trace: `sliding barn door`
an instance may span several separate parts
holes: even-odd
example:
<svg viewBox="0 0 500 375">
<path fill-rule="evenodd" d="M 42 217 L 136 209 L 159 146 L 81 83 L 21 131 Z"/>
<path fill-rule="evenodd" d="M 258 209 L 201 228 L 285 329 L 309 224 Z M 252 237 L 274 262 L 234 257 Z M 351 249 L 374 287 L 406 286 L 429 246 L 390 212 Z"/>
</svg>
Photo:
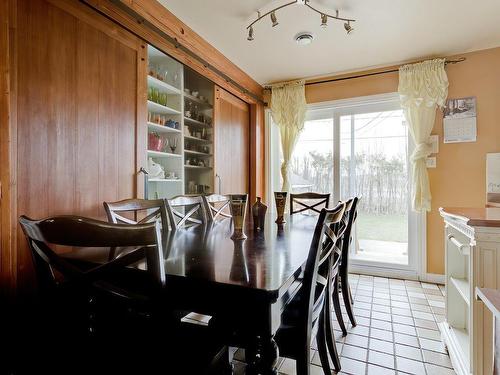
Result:
<svg viewBox="0 0 500 375">
<path fill-rule="evenodd" d="M 111 201 L 138 196 L 142 187 L 136 171 L 142 162 L 136 156 L 144 154 L 145 145 L 136 143 L 136 139 L 145 139 L 140 126 L 145 110 L 137 103 L 145 103 L 143 96 L 145 76 L 142 57 L 145 50 L 140 40 L 81 3 L 69 0 L 50 1 L 42 0 L 18 1 L 16 38 L 17 44 L 17 104 L 17 214 L 39 219 L 50 215 L 73 214 L 105 219 L 102 201 Z M 31 260 L 24 237 L 18 227 L 17 235 L 18 257 L 18 283 L 21 288 L 32 285 L 33 275 Z"/>
<path fill-rule="evenodd" d="M 249 118 L 250 114 L 249 109 L 249 105 L 221 88 L 217 87 L 215 96 L 216 100 L 215 109 L 215 165 L 216 177 L 215 192 L 220 192 L 224 194 L 249 193 Z"/>
</svg>

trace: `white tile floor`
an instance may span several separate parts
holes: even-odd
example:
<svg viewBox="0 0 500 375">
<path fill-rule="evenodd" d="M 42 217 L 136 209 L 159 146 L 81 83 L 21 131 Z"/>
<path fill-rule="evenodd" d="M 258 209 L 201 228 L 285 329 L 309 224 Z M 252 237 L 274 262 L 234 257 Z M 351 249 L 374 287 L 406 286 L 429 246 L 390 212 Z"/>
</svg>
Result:
<svg viewBox="0 0 500 375">
<path fill-rule="evenodd" d="M 350 280 L 354 302 L 354 310 L 358 324 L 355 328 L 349 324 L 347 337 L 342 337 L 338 323 L 334 322 L 339 355 L 341 356 L 342 374 L 361 375 L 409 374 L 438 375 L 450 375 L 454 374 L 448 354 L 440 339 L 437 323 L 444 320 L 444 286 L 413 281 L 359 275 L 351 275 Z M 279 373 L 285 375 L 295 375 L 295 362 L 289 359 L 280 359 Z M 318 355 L 313 345 L 311 375 L 323 375 Z M 242 363 L 236 363 L 235 374 L 241 373 Z M 344 322 L 350 322 L 344 310 Z"/>
</svg>

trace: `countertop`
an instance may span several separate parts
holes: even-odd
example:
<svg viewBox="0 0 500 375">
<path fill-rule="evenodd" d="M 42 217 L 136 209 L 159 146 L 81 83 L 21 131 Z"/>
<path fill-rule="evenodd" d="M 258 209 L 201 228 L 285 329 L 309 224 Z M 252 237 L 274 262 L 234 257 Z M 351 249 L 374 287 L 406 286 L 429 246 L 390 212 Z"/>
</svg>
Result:
<svg viewBox="0 0 500 375">
<path fill-rule="evenodd" d="M 483 227 L 500 227 L 500 208 L 471 208 L 449 207 L 441 208 L 439 209 L 441 216 L 451 216 L 461 221 L 470 226 Z"/>
</svg>

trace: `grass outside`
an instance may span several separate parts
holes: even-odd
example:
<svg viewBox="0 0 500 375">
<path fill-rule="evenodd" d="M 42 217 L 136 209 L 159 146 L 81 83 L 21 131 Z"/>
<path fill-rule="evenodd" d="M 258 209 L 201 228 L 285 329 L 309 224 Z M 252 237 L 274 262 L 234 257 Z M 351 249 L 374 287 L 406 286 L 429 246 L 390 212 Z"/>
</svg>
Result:
<svg viewBox="0 0 500 375">
<path fill-rule="evenodd" d="M 408 230 L 407 215 L 380 215 L 358 212 L 357 227 L 358 238 L 362 239 L 399 242 L 408 242 Z"/>
</svg>

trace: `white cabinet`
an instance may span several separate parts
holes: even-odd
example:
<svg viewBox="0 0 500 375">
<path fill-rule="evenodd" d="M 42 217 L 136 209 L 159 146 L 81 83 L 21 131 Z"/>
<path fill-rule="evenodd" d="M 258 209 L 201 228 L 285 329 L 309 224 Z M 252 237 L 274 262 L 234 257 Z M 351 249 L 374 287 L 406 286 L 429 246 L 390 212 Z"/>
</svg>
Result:
<svg viewBox="0 0 500 375">
<path fill-rule="evenodd" d="M 440 213 L 445 222 L 446 312 L 446 321 L 439 324 L 442 338 L 448 349 L 455 371 L 460 375 L 464 374 L 487 375 L 492 374 L 493 361 L 492 334 L 492 319 L 481 302 L 474 298 L 475 287 L 483 287 L 496 289 L 500 288 L 500 273 L 496 275 L 500 265 L 500 208 L 469 209 L 465 208 L 440 208 Z"/>
</svg>

